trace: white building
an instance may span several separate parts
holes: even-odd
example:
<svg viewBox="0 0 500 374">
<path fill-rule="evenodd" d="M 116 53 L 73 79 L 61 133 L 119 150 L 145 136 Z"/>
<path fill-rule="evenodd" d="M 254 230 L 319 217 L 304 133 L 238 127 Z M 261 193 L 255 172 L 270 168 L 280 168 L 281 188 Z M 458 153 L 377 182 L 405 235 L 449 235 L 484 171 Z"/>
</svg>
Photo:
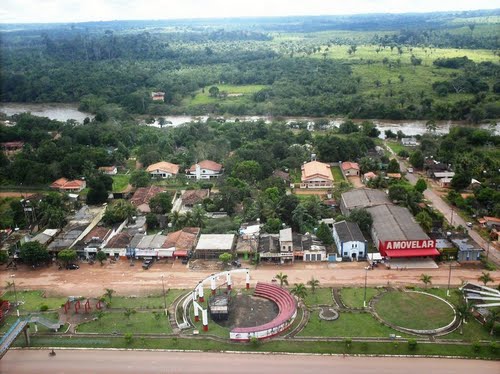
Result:
<svg viewBox="0 0 500 374">
<path fill-rule="evenodd" d="M 174 177 L 178 174 L 179 170 L 179 165 L 174 164 L 167 162 L 164 161 L 149 165 L 146 170 L 152 177 L 157 178 L 163 178 L 163 179 L 167 178 Z"/>
<path fill-rule="evenodd" d="M 205 160 L 191 166 L 190 169 L 186 169 L 186 176 L 189 178 L 195 178 L 196 180 L 205 179 L 217 178 L 222 175 L 222 171 L 223 167 L 222 165 L 216 162 L 209 160 Z"/>
<path fill-rule="evenodd" d="M 333 229 L 333 236 L 339 256 L 343 258 L 349 258 L 353 260 L 359 260 L 359 258 L 365 258 L 367 251 L 367 243 L 358 225 L 354 222 L 340 221 L 342 222 L 335 223 Z"/>
</svg>

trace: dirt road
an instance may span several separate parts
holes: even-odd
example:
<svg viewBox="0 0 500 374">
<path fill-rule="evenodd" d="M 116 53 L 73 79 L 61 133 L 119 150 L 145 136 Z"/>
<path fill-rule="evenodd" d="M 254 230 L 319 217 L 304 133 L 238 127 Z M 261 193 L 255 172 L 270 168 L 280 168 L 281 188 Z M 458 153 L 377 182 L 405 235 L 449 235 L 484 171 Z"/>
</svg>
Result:
<svg viewBox="0 0 500 374">
<path fill-rule="evenodd" d="M 0 362 L 0 372 L 4 373 L 27 374 L 44 372 L 49 373 L 117 373 L 121 374 L 132 373 L 216 373 L 220 374 L 237 372 L 242 374 L 247 373 L 305 373 L 309 372 L 319 374 L 336 372 L 348 374 L 374 372 L 383 374 L 416 373 L 464 374 L 473 373 L 491 373 L 498 372 L 498 363 L 493 361 L 449 359 L 370 357 L 313 356 L 246 354 L 159 352 L 137 351 L 132 352 L 111 350 L 56 350 L 56 357 L 49 357 L 46 350 L 10 350 Z"/>
<path fill-rule="evenodd" d="M 127 261 L 121 261 L 115 264 L 95 265 L 81 264 L 80 270 L 58 270 L 56 266 L 35 270 L 25 267 L 19 267 L 17 271 L 1 270 L 0 275 L 0 284 L 11 281 L 10 275 L 15 274 L 16 289 L 40 289 L 55 295 L 97 297 L 103 294 L 105 288 L 111 288 L 121 295 L 144 295 L 161 292 L 161 276 L 164 276 L 165 288 L 193 288 L 202 279 L 214 272 L 207 271 L 195 271 L 189 270 L 178 262 L 174 264 L 165 264 L 157 263 L 148 270 L 143 270 L 138 263 L 132 268 Z M 313 277 L 319 280 L 321 286 L 363 285 L 366 272 L 368 286 L 402 286 L 410 284 L 421 285 L 420 277 L 423 272 L 432 276 L 432 284 L 447 287 L 449 268 L 401 271 L 378 268 L 368 271 L 364 270 L 365 262 L 342 264 L 297 264 L 292 267 L 274 266 L 262 266 L 250 270 L 251 284 L 254 285 L 258 281 L 270 282 L 277 273 L 282 272 L 288 275 L 289 284 L 306 283 Z M 467 280 L 477 282 L 480 271 L 476 269 L 452 268 L 451 284 L 457 286 Z M 245 286 L 244 274 L 233 278 L 234 286 Z M 500 270 L 490 273 L 495 280 L 496 285 L 500 279 Z"/>
</svg>

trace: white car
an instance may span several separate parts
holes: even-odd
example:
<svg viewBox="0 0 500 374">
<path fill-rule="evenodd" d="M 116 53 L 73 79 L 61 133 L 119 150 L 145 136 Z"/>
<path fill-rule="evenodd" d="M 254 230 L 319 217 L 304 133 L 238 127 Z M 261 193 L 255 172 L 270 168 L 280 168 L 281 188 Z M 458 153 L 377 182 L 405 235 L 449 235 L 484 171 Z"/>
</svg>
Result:
<svg viewBox="0 0 500 374">
<path fill-rule="evenodd" d="M 472 222 L 466 222 L 466 226 L 470 228 L 472 228 L 473 225 Z"/>
</svg>

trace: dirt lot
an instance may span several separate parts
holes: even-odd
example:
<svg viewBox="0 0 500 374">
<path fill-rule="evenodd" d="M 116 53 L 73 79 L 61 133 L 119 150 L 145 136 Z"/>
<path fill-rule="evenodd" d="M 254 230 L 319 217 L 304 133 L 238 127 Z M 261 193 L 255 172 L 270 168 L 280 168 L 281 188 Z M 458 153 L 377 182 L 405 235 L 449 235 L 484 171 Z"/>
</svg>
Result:
<svg viewBox="0 0 500 374">
<path fill-rule="evenodd" d="M 161 278 L 163 274 L 166 288 L 192 288 L 201 280 L 215 271 L 192 271 L 179 262 L 171 263 L 157 263 L 148 270 L 143 270 L 138 261 L 133 267 L 126 261 L 120 261 L 114 264 L 92 265 L 83 262 L 79 270 L 60 270 L 55 266 L 35 270 L 22 266 L 15 271 L 2 268 L 0 272 L 0 282 L 3 286 L 6 281 L 11 281 L 10 275 L 15 274 L 16 289 L 41 289 L 52 295 L 97 297 L 103 295 L 105 288 L 113 288 L 119 296 L 159 294 L 162 286 Z M 364 263 L 331 264 L 327 263 L 315 264 L 298 263 L 292 266 L 262 265 L 256 269 L 250 267 L 251 284 L 254 285 L 258 281 L 270 282 L 278 272 L 282 272 L 288 275 L 289 284 L 300 283 L 307 283 L 313 276 L 320 281 L 320 286 L 363 285 L 365 276 Z M 432 284 L 446 286 L 448 279 L 448 268 L 436 269 L 395 271 L 379 267 L 367 272 L 367 284 L 372 285 L 394 285 L 421 284 L 419 278 L 423 272 L 432 276 Z M 451 284 L 458 285 L 467 280 L 476 282 L 481 270 L 473 268 L 457 268 L 452 270 Z M 233 276 L 233 284 L 237 287 L 243 287 L 245 283 L 244 275 Z M 500 279 L 500 270 L 489 273 L 495 280 L 492 284 L 497 284 Z M 249 266 L 243 262 L 242 267 Z"/>
<path fill-rule="evenodd" d="M 346 178 L 348 179 L 348 180 L 354 187 L 355 188 L 363 188 L 364 186 L 361 180 L 360 176 L 350 176 Z"/>
</svg>

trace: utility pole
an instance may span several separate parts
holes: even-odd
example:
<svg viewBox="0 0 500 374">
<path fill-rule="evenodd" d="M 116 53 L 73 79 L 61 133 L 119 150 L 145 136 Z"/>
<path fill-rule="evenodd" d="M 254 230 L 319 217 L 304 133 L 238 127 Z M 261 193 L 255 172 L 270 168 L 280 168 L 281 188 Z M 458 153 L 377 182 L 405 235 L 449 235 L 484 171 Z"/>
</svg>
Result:
<svg viewBox="0 0 500 374">
<path fill-rule="evenodd" d="M 365 269 L 365 274 L 364 291 L 364 299 L 363 304 L 365 309 L 367 305 L 366 304 L 367 288 L 367 275 L 368 271 L 369 270 Z"/>
<path fill-rule="evenodd" d="M 19 309 L 19 305 L 17 295 L 15 284 L 15 275 L 11 275 L 9 276 L 13 279 L 12 283 L 14 292 L 15 301 L 16 305 L 16 312 L 18 317 L 20 316 Z"/>
<path fill-rule="evenodd" d="M 448 280 L 447 293 L 447 297 L 451 296 L 450 295 L 450 289 L 451 273 L 452 268 L 451 265 L 451 261 L 449 261 L 449 275 Z"/>
<path fill-rule="evenodd" d="M 488 238 L 487 243 L 487 249 L 486 258 L 486 262 L 488 261 L 489 253 L 490 245 L 490 241 Z"/>
<path fill-rule="evenodd" d="M 163 295 L 164 303 L 164 307 L 165 311 L 167 309 L 166 298 L 164 282 L 164 277 L 162 274 L 161 278 L 162 282 Z"/>
</svg>

